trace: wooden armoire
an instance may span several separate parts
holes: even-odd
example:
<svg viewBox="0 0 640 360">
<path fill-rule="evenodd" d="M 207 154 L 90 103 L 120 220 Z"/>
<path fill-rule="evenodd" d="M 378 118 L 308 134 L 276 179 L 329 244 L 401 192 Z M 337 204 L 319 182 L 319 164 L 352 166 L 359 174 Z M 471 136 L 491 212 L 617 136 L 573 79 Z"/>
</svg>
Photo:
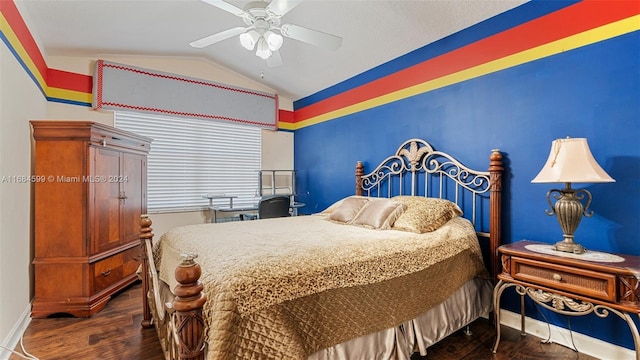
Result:
<svg viewBox="0 0 640 360">
<path fill-rule="evenodd" d="M 43 318 L 55 313 L 65 313 L 80 317 L 87 317 L 101 310 L 115 293 L 135 281 L 141 250 L 138 239 L 140 215 L 146 213 L 147 160 L 151 139 L 98 123 L 87 121 L 31 121 L 35 143 L 34 190 L 34 298 L 32 304 L 32 318 Z"/>
</svg>

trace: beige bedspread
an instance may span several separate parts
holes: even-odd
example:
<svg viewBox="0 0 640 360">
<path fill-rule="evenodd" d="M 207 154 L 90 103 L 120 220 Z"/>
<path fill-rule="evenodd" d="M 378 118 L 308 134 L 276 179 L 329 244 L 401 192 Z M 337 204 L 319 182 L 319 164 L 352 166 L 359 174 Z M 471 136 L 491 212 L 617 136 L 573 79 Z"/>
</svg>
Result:
<svg viewBox="0 0 640 360">
<path fill-rule="evenodd" d="M 173 288 L 176 284 L 173 274 L 183 252 L 196 252 L 203 270 L 201 278 L 208 298 L 204 311 L 207 323 L 208 359 L 303 359 L 313 352 L 359 336 L 395 326 L 422 313 L 443 300 L 470 278 L 486 275 L 473 226 L 465 219 L 457 218 L 432 233 L 420 234 L 390 230 L 375 230 L 329 222 L 319 215 L 252 221 L 196 225 L 176 228 L 164 234 L 155 250 L 161 279 Z"/>
</svg>

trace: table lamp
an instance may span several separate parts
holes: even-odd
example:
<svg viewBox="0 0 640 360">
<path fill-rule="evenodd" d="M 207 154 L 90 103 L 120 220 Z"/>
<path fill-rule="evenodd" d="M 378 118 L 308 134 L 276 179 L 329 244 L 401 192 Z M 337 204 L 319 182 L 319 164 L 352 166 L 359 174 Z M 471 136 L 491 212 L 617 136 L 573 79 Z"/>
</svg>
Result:
<svg viewBox="0 0 640 360">
<path fill-rule="evenodd" d="M 594 158 L 589 148 L 586 138 L 567 138 L 553 140 L 548 159 L 543 168 L 531 182 L 536 183 L 565 183 L 565 188 L 549 190 L 546 197 L 551 209 L 545 211 L 547 215 L 551 216 L 555 215 L 563 231 L 564 239 L 555 244 L 554 249 L 560 251 L 580 254 L 585 252 L 585 248 L 574 241 L 574 235 L 583 215 L 589 217 L 593 215 L 593 211 L 587 211 L 592 199 L 590 191 L 583 189 L 573 189 L 570 183 L 598 183 L 615 181 L 601 168 Z M 555 199 L 556 203 L 552 203 L 551 196 Z M 586 198 L 586 203 L 581 202 Z"/>
</svg>

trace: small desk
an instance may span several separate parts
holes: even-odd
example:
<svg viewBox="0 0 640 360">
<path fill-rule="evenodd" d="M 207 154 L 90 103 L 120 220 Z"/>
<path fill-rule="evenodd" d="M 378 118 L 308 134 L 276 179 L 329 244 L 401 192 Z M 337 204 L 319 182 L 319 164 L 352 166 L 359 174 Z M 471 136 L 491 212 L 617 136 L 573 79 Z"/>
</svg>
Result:
<svg viewBox="0 0 640 360">
<path fill-rule="evenodd" d="M 500 299 L 504 290 L 513 286 L 521 298 L 521 333 L 525 335 L 524 320 L 524 299 L 525 295 L 548 310 L 565 315 L 578 316 L 594 313 L 602 319 L 612 313 L 626 321 L 631 331 L 636 349 L 636 359 L 640 360 L 640 336 L 631 315 L 640 315 L 640 281 L 637 276 L 640 272 L 640 256 L 607 253 L 592 251 L 579 255 L 550 250 L 550 244 L 524 240 L 511 244 L 503 245 L 498 249 L 502 267 L 502 273 L 498 275 L 499 281 L 494 290 L 493 297 L 497 334 L 493 352 L 496 353 L 500 339 Z"/>
<path fill-rule="evenodd" d="M 209 200 L 209 204 L 208 208 L 210 212 L 211 216 L 211 222 L 214 223 L 217 221 L 217 212 L 233 212 L 256 211 L 259 209 L 259 205 L 257 204 L 251 206 L 237 207 L 233 207 L 233 199 L 239 197 L 234 195 L 220 194 L 208 194 L 202 197 Z M 298 216 L 298 209 L 307 205 L 304 203 L 296 202 L 292 204 L 291 203 L 290 208 L 293 216 Z M 213 201 L 218 199 L 228 199 L 228 206 L 220 205 L 214 205 Z"/>
<path fill-rule="evenodd" d="M 209 200 L 209 206 L 210 208 L 214 206 L 213 201 L 217 199 L 228 199 L 229 203 L 229 208 L 233 208 L 233 199 L 237 198 L 238 196 L 233 195 L 221 194 L 208 194 L 202 197 L 205 198 Z"/>
<path fill-rule="evenodd" d="M 257 204 L 256 206 L 234 207 L 231 208 L 227 207 L 219 207 L 215 206 L 209 207 L 209 209 L 211 213 L 211 222 L 213 223 L 217 222 L 217 212 L 238 212 L 251 211 L 255 211 L 259 210 Z"/>
<path fill-rule="evenodd" d="M 227 212 L 246 211 L 257 210 L 257 206 L 247 207 L 242 207 L 234 208 L 233 203 L 233 199 L 239 197 L 234 195 L 220 194 L 208 194 L 202 197 L 209 200 L 209 204 L 208 208 L 210 212 L 211 216 L 211 222 L 214 223 L 217 221 L 217 212 Z M 223 205 L 215 205 L 213 201 L 219 199 L 228 199 L 228 207 Z"/>
</svg>

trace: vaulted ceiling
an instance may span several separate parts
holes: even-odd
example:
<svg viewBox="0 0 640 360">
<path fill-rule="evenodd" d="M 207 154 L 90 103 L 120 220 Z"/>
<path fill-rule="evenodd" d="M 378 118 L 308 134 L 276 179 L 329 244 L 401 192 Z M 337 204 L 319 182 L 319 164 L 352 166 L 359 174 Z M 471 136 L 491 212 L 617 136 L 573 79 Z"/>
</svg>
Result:
<svg viewBox="0 0 640 360">
<path fill-rule="evenodd" d="M 241 18 L 200 0 L 15 0 L 20 11 L 45 56 L 96 56 L 112 54 L 191 57 L 202 57 L 274 89 L 282 96 L 295 100 L 302 98 L 524 3 L 524 0 L 304 0 L 282 17 L 282 23 L 290 23 L 343 37 L 342 46 L 336 51 L 320 48 L 286 37 L 280 51 L 282 65 L 275 67 L 267 66 L 267 62 L 241 46 L 237 35 L 201 49 L 190 47 L 189 42 L 232 28 L 246 25 Z M 227 0 L 232 5 L 243 9 L 248 0 Z"/>
</svg>

